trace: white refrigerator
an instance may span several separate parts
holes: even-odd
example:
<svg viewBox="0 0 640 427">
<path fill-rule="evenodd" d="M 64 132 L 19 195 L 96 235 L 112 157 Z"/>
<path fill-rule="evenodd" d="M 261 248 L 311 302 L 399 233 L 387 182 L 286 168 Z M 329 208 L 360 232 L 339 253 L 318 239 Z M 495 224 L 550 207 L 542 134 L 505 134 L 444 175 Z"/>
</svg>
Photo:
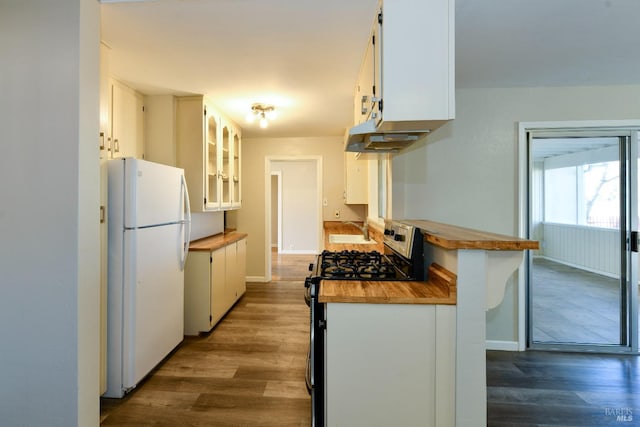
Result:
<svg viewBox="0 0 640 427">
<path fill-rule="evenodd" d="M 108 161 L 108 236 L 107 382 L 105 397 L 123 397 L 183 340 L 184 304 L 184 265 L 187 256 L 190 236 L 190 211 L 188 193 L 182 169 L 133 158 L 126 158 Z"/>
</svg>

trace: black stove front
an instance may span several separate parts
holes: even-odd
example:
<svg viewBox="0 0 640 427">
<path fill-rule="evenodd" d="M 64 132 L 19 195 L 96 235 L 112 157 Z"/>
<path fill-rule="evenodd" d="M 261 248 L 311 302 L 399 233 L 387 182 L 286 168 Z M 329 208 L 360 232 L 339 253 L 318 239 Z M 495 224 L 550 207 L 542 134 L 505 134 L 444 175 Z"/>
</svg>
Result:
<svg viewBox="0 0 640 427">
<path fill-rule="evenodd" d="M 324 354 L 326 322 L 324 305 L 318 301 L 322 280 L 373 280 L 377 281 L 408 280 L 424 280 L 424 272 L 423 241 L 419 230 L 401 223 L 391 222 L 385 227 L 384 242 L 385 253 L 374 251 L 365 252 L 357 251 L 323 251 L 309 267 L 311 274 L 305 281 L 305 300 L 310 309 L 310 341 L 306 379 L 307 385 L 312 401 L 312 426 L 325 426 L 324 391 Z"/>
</svg>

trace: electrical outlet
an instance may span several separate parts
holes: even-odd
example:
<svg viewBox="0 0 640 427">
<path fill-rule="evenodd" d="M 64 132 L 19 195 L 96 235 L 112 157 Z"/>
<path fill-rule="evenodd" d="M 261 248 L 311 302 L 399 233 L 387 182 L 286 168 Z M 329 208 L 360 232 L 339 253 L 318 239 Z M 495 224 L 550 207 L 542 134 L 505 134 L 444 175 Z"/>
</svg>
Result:
<svg viewBox="0 0 640 427">
<path fill-rule="evenodd" d="M 337 209 L 334 212 L 334 217 L 336 218 L 340 218 L 340 211 L 341 210 Z"/>
</svg>

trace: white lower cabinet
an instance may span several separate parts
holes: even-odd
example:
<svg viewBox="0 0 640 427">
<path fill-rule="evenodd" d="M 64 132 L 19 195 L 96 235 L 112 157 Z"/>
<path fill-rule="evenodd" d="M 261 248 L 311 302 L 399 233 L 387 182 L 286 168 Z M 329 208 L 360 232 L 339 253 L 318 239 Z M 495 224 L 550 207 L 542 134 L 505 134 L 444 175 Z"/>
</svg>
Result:
<svg viewBox="0 0 640 427">
<path fill-rule="evenodd" d="M 225 299 L 232 305 L 245 293 L 246 289 L 246 239 L 244 239 L 226 247 L 226 262 Z"/>
<path fill-rule="evenodd" d="M 211 330 L 246 291 L 246 238 L 212 251 L 190 251 L 185 268 L 185 286 L 184 335 L 194 335 Z"/>
<path fill-rule="evenodd" d="M 455 388 L 456 306 L 408 304 L 372 304 L 328 303 L 326 307 L 327 327 L 326 331 L 325 366 L 326 426 L 401 426 L 446 427 L 455 425 Z"/>
</svg>

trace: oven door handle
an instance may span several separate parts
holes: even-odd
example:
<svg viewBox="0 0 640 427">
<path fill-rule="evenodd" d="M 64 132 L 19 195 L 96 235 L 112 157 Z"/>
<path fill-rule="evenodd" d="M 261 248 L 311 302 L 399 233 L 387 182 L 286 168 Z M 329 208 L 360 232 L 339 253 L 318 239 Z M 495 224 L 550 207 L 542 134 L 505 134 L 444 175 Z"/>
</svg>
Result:
<svg viewBox="0 0 640 427">
<path fill-rule="evenodd" d="M 311 361 L 310 357 L 311 353 L 311 346 L 309 346 L 307 356 L 307 361 L 305 373 L 305 380 L 307 389 L 309 394 L 311 395 L 312 390 L 311 377 Z"/>
</svg>

